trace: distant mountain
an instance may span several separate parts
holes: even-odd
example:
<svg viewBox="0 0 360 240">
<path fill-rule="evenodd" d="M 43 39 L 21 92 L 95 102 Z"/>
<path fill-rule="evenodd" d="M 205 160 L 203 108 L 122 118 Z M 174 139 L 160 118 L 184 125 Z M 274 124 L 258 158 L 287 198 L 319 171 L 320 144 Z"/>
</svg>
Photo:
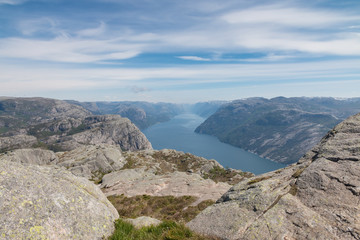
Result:
<svg viewBox="0 0 360 240">
<path fill-rule="evenodd" d="M 288 163 L 295 162 L 318 142 L 324 134 L 343 119 L 360 111 L 360 99 L 353 99 L 339 100 L 332 98 L 290 98 L 278 97 L 273 99 L 257 98 L 251 98 L 243 100 L 237 100 L 223 106 L 203 123 L 195 130 L 198 133 L 213 135 L 217 137 L 222 141 L 252 152 L 256 153 L 263 157 L 271 159 L 279 162 Z"/>
<path fill-rule="evenodd" d="M 189 110 L 193 113 L 194 113 L 202 117 L 207 118 L 216 112 L 219 108 L 221 106 L 227 103 L 230 103 L 227 101 L 210 101 L 206 102 L 200 102 L 193 104 L 192 103 L 189 107 Z"/>
<path fill-rule="evenodd" d="M 128 101 L 116 102 L 81 102 L 69 100 L 67 102 L 78 105 L 83 107 L 94 114 L 117 114 L 123 117 L 130 119 L 135 125 L 141 129 L 144 129 L 148 127 L 157 123 L 162 122 L 169 121 L 173 117 L 183 112 L 184 112 L 184 106 L 180 104 L 164 103 L 135 102 Z"/>
</svg>

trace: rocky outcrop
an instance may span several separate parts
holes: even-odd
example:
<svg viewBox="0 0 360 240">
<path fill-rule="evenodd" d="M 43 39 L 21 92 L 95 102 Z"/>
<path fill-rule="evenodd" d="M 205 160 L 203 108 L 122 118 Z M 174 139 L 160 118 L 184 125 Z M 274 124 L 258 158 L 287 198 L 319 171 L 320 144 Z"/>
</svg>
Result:
<svg viewBox="0 0 360 240">
<path fill-rule="evenodd" d="M 23 165 L 19 163 L 5 160 L 0 160 L 0 239 L 65 239 L 101 239 L 110 235 L 114 229 L 114 220 L 118 218 L 118 213 L 97 186 L 85 179 L 76 177 L 72 174 L 62 168 L 51 166 Z"/>
<path fill-rule="evenodd" d="M 0 152 L 4 152 L 8 150 L 15 149 L 25 148 L 29 148 L 38 143 L 37 138 L 33 136 L 27 135 L 21 134 L 23 135 L 18 135 L 7 137 L 0 137 Z"/>
<path fill-rule="evenodd" d="M 194 196 L 198 198 L 194 205 L 206 200 L 216 200 L 225 192 L 230 188 L 229 184 L 220 182 L 216 183 L 210 179 L 203 179 L 200 175 L 181 172 L 175 172 L 162 175 L 156 175 L 153 173 L 147 172 L 140 168 L 132 169 L 122 170 L 118 172 L 114 172 L 104 176 L 102 180 L 102 185 L 103 191 L 107 196 L 124 194 L 125 196 L 130 197 L 138 195 L 163 196 Z"/>
<path fill-rule="evenodd" d="M 95 116 L 89 117 L 84 119 L 83 124 L 86 126 L 88 126 L 86 130 L 76 134 L 75 134 L 70 137 L 78 143 L 86 145 L 106 144 L 119 145 L 122 150 L 126 151 L 130 150 L 131 151 L 137 150 L 152 149 L 151 145 L 143 133 L 128 119 L 115 115 L 102 115 L 100 116 Z"/>
<path fill-rule="evenodd" d="M 126 162 L 119 148 L 115 146 L 109 145 L 92 145 L 88 146 L 83 146 L 71 151 L 65 152 L 60 152 L 56 154 L 59 160 L 57 165 L 62 166 L 71 171 L 74 175 L 83 177 L 99 182 L 105 174 L 119 170 L 123 167 Z"/>
<path fill-rule="evenodd" d="M 38 165 L 56 165 L 64 167 L 75 175 L 80 177 L 84 177 L 95 182 L 99 182 L 105 174 L 120 170 L 126 162 L 119 147 L 111 145 L 89 145 L 87 146 L 83 146 L 71 151 L 54 153 L 53 151 L 41 149 L 20 149 L 9 151 L 5 154 L 0 154 L 0 161 L 10 161 Z"/>
<path fill-rule="evenodd" d="M 257 154 L 262 157 L 271 159 L 278 162 L 289 163 L 293 163 L 299 160 L 304 154 L 315 146 L 327 132 L 337 124 L 346 118 L 360 111 L 359 99 L 339 100 L 331 98 L 290 98 L 278 97 L 272 99 L 256 98 L 252 98 L 241 100 L 236 100 L 231 103 L 223 105 L 216 113 L 211 116 L 195 130 L 196 132 L 216 136 L 219 140 L 233 145 Z"/>
<path fill-rule="evenodd" d="M 5 154 L 0 155 L 0 161 L 9 161 L 28 164 L 39 165 L 56 165 L 58 162 L 58 158 L 53 151 L 46 150 L 40 149 L 16 149 L 18 150 L 10 151 Z"/>
<path fill-rule="evenodd" d="M 209 207 L 188 224 L 191 229 L 205 234 L 218 236 L 223 239 L 360 239 L 360 224 L 359 220 L 360 212 L 359 202 L 360 190 L 360 150 L 359 146 L 360 140 L 360 113 L 342 122 L 329 132 L 315 148 L 309 152 L 297 163 L 280 170 L 251 178 L 236 185 L 220 198 L 215 205 Z"/>
</svg>

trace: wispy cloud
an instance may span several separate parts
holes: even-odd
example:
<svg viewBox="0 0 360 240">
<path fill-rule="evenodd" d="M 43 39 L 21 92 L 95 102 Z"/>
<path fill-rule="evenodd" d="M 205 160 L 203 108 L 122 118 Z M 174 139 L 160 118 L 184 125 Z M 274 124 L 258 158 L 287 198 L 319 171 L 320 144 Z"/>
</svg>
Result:
<svg viewBox="0 0 360 240">
<path fill-rule="evenodd" d="M 355 15 L 349 15 L 346 13 L 337 12 L 333 11 L 316 9 L 298 8 L 285 6 L 271 5 L 269 6 L 261 7 L 257 7 L 225 14 L 222 18 L 229 23 L 234 24 L 260 24 L 296 27 L 317 28 L 330 27 L 328 26 L 338 25 L 343 23 L 356 21 L 360 20 L 360 17 Z"/>
<path fill-rule="evenodd" d="M 22 4 L 22 3 L 28 1 L 26 0 L 0 0 L 0 5 L 3 4 L 15 5 Z"/>
<path fill-rule="evenodd" d="M 77 32 L 78 35 L 81 36 L 89 37 L 98 36 L 104 33 L 106 29 L 106 24 L 104 22 L 100 22 L 100 25 L 97 27 L 96 28 L 84 29 Z"/>
<path fill-rule="evenodd" d="M 200 61 L 211 61 L 211 59 L 207 58 L 200 57 L 196 56 L 178 56 L 177 58 L 185 60 Z"/>
<path fill-rule="evenodd" d="M 61 38 L 57 38 L 50 40 L 39 40 L 15 38 L 8 39 L 0 39 L 0 58 L 10 58 L 25 59 L 47 61 L 51 61 L 75 63 L 86 63 L 113 60 L 121 60 L 131 58 L 136 56 L 140 53 L 137 49 L 141 46 L 134 44 L 123 44 L 111 41 L 103 40 L 85 40 Z"/>
</svg>

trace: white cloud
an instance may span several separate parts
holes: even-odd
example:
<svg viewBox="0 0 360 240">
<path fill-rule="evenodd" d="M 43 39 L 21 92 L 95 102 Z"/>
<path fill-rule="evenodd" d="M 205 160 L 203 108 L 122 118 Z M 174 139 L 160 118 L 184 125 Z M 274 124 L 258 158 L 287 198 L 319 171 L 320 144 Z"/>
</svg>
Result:
<svg viewBox="0 0 360 240">
<path fill-rule="evenodd" d="M 211 59 L 207 58 L 197 57 L 199 56 L 178 56 L 177 58 L 185 60 L 200 61 L 211 61 Z"/>
<path fill-rule="evenodd" d="M 104 33 L 106 29 L 106 24 L 104 22 L 100 22 L 100 24 L 99 26 L 95 28 L 85 29 L 82 30 L 77 32 L 78 35 L 81 36 L 89 37 L 98 36 Z"/>
</svg>

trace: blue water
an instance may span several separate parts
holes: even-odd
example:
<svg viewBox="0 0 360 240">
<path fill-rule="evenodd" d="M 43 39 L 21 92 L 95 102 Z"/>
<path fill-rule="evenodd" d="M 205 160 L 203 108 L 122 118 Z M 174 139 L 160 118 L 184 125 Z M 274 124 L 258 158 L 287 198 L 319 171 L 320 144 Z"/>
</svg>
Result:
<svg viewBox="0 0 360 240">
<path fill-rule="evenodd" d="M 179 115 L 167 122 L 157 124 L 148 128 L 143 131 L 146 136 L 152 144 L 153 148 L 158 150 L 166 148 L 186 152 L 209 159 L 214 159 L 216 160 L 225 167 L 233 168 L 251 172 L 255 174 L 259 174 L 285 167 L 285 165 L 262 158 L 255 154 L 245 151 L 241 149 L 219 141 L 216 137 L 194 133 L 195 128 L 201 124 L 205 119 L 197 115 L 189 113 Z"/>
</svg>

